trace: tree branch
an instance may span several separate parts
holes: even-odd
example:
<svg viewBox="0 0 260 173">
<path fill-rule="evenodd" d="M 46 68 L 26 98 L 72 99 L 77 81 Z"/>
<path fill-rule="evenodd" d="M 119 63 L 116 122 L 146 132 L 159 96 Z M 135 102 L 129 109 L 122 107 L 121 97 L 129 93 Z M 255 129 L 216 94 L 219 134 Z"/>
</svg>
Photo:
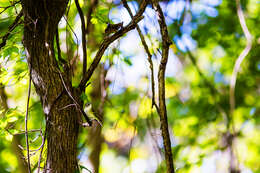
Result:
<svg viewBox="0 0 260 173">
<path fill-rule="evenodd" d="M 58 59 L 62 64 L 66 64 L 68 62 L 64 60 L 61 56 L 61 52 L 59 38 L 59 33 L 58 28 L 57 26 L 56 33 L 56 38 L 55 36 L 56 40 L 56 44 L 58 56 Z"/>
<path fill-rule="evenodd" d="M 155 88 L 154 75 L 154 71 L 152 59 L 152 55 L 149 50 L 148 47 L 148 46 L 145 40 L 140 28 L 137 23 L 137 25 L 136 28 L 138 32 L 140 38 L 143 46 L 148 57 L 148 61 L 150 65 L 151 75 L 151 80 L 152 96 L 152 107 L 155 106 L 157 110 L 158 112 L 159 110 L 157 103 L 156 105 L 155 96 Z M 131 11 L 130 7 L 128 5 L 126 0 L 122 0 L 124 6 L 127 10 L 132 19 L 134 18 L 132 17 L 134 17 L 132 12 Z"/>
<path fill-rule="evenodd" d="M 245 47 L 236 60 L 233 70 L 230 83 L 230 88 L 229 92 L 230 100 L 230 118 L 232 121 L 232 116 L 235 109 L 235 88 L 237 76 L 239 70 L 242 62 L 248 54 L 252 47 L 252 36 L 250 32 L 247 27 L 244 15 L 241 7 L 240 0 L 236 0 L 237 13 L 239 20 L 241 26 L 247 42 Z M 231 172 L 239 172 L 239 166 L 237 158 L 235 157 L 234 148 L 234 138 L 231 139 L 230 150 L 230 168 L 229 168 Z M 234 125 L 234 123 L 232 123 L 233 132 L 235 135 L 236 131 Z"/>
<path fill-rule="evenodd" d="M 0 12 L 0 14 L 1 14 L 9 8 L 14 7 L 16 7 L 14 6 L 22 1 L 15 1 L 17 2 L 12 2 L 12 4 L 8 6 L 5 7 L 0 7 L 0 10 L 2 8 L 4 10 Z"/>
<path fill-rule="evenodd" d="M 77 9 L 78 10 L 81 21 L 82 38 L 83 56 L 83 75 L 84 77 L 86 73 L 87 63 L 87 54 L 86 39 L 86 31 L 85 22 L 84 15 L 78 1 L 79 0 L 75 0 L 75 2 Z"/>
<path fill-rule="evenodd" d="M 40 152 L 38 163 L 38 168 L 37 173 L 40 173 L 40 167 L 42 156 L 43 151 L 45 142 L 46 140 L 46 131 L 45 129 L 43 140 L 43 144 L 41 149 Z"/>
<path fill-rule="evenodd" d="M 141 20 L 143 19 L 143 17 L 142 15 L 147 5 L 147 1 L 143 1 L 138 12 L 137 13 L 133 18 L 133 19 L 129 24 L 110 36 L 105 37 L 99 48 L 99 49 L 93 61 L 88 70 L 81 81 L 79 85 L 80 90 L 83 91 L 85 88 L 85 86 L 88 81 L 91 77 L 94 71 L 98 65 L 105 51 L 112 42 L 113 42 L 117 39 L 122 36 L 129 31 L 135 28 L 137 23 Z"/>
<path fill-rule="evenodd" d="M 84 117 L 88 124 L 88 126 L 92 126 L 92 122 L 88 116 L 86 114 L 80 105 L 73 96 L 69 89 L 67 87 L 65 83 L 62 75 L 60 71 L 59 70 L 59 75 L 63 85 L 68 95 L 73 102 L 74 102 L 75 106 Z"/>
<path fill-rule="evenodd" d="M 235 65 L 232 74 L 230 84 L 230 92 L 229 90 L 230 96 L 230 114 L 231 116 L 235 108 L 235 89 L 237 74 L 240 68 L 240 66 L 242 62 L 247 55 L 251 49 L 252 45 L 252 37 L 246 25 L 246 23 L 243 12 L 241 7 L 240 0 L 236 0 L 237 9 L 237 13 L 241 27 L 242 27 L 242 29 L 247 41 L 246 46 L 242 52 L 240 54 L 235 63 Z"/>
<path fill-rule="evenodd" d="M 23 14 L 21 10 L 20 12 L 17 16 L 13 23 L 8 27 L 8 31 L 2 38 L 2 43 L 0 43 L 0 51 L 1 49 L 1 48 L 5 46 L 8 38 L 11 32 L 18 26 L 20 22 L 19 22 Z"/>
<path fill-rule="evenodd" d="M 159 4 L 158 0 L 153 0 L 153 7 L 157 13 L 158 17 L 159 27 L 160 25 L 160 30 L 162 38 L 162 57 L 160 63 L 158 74 L 159 94 L 159 111 L 158 113 L 160 117 L 161 127 L 161 129 L 163 140 L 165 151 L 165 156 L 167 171 L 167 173 L 173 173 L 175 172 L 174 167 L 172 154 L 170 137 L 169 132 L 168 126 L 167 113 L 165 99 L 165 72 L 168 59 L 169 49 L 170 44 L 172 43 L 169 37 L 167 27 L 163 13 L 163 12 Z"/>
</svg>

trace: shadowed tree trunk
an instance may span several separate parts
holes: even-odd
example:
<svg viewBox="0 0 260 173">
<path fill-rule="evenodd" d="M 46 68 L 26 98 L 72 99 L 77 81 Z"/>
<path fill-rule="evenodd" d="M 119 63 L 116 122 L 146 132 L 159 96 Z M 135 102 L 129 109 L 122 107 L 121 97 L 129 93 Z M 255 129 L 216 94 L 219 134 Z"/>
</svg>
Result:
<svg viewBox="0 0 260 173">
<path fill-rule="evenodd" d="M 103 123 L 104 119 L 104 107 L 106 95 L 106 90 L 108 85 L 108 81 L 105 80 L 106 75 L 108 70 L 108 67 L 106 70 L 103 64 L 100 64 L 96 71 L 95 75 L 93 76 L 96 80 L 93 81 L 93 89 L 91 93 L 91 98 L 93 107 L 93 111 L 102 123 Z M 102 134 L 102 126 L 98 123 L 96 123 L 96 127 L 91 129 L 90 132 L 89 137 L 90 145 L 92 146 L 92 150 L 89 157 L 91 162 L 93 166 L 93 173 L 98 173 L 99 171 L 100 159 L 100 155 L 102 147 L 102 144 L 104 140 Z"/>
<path fill-rule="evenodd" d="M 59 68 L 55 59 L 53 42 L 58 23 L 65 11 L 68 1 L 69 0 L 22 0 L 23 13 L 25 22 L 23 43 L 26 49 L 27 59 L 33 83 L 37 93 L 40 97 L 43 108 L 46 118 L 47 148 L 47 159 L 44 172 L 64 172 L 72 173 L 76 171 L 77 167 L 77 151 L 78 125 L 78 112 L 75 107 L 63 108 L 66 106 L 73 103 L 72 101 L 64 89 L 65 88 L 62 82 L 62 79 L 59 74 Z M 72 88 L 71 83 L 71 75 L 68 73 L 63 73 L 62 75 L 67 87 L 74 95 L 75 99 L 79 101 L 80 92 Z"/>
<path fill-rule="evenodd" d="M 89 137 L 90 147 L 91 145 L 92 150 L 89 157 L 93 167 L 93 173 L 98 173 L 99 171 L 100 155 L 102 142 L 103 140 L 101 134 L 101 130 L 102 130 L 101 126 L 97 123 L 96 122 L 96 126 L 90 130 Z M 103 120 L 103 113 L 99 111 L 98 107 L 100 106 L 101 102 L 101 85 L 100 80 L 101 68 L 100 64 L 92 78 L 96 79 L 92 82 L 93 89 L 91 93 L 92 107 L 93 112 L 98 116 L 100 116 L 97 118 L 102 118 Z"/>
</svg>

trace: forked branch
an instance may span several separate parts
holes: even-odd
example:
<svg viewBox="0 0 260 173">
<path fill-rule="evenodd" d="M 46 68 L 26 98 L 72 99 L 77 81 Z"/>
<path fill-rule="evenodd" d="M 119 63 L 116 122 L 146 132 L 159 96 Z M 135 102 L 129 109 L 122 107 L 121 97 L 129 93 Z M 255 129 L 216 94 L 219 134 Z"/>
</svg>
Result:
<svg viewBox="0 0 260 173">
<path fill-rule="evenodd" d="M 155 88 L 154 75 L 154 71 L 152 59 L 152 55 L 149 50 L 148 47 L 147 43 L 146 42 L 139 26 L 137 24 L 136 28 L 138 32 L 140 38 L 143 46 L 148 57 L 148 61 L 150 66 L 151 74 L 151 80 L 152 96 L 152 107 L 155 106 L 157 110 L 158 112 L 159 110 L 157 103 L 156 105 L 155 96 Z M 122 0 L 124 6 L 127 10 L 132 19 L 134 18 L 132 17 L 134 17 L 132 12 L 131 11 L 130 7 L 128 5 L 126 0 Z"/>
<path fill-rule="evenodd" d="M 137 13 L 133 18 L 133 19 L 129 24 L 110 36 L 106 36 L 102 42 L 96 55 L 94 59 L 86 73 L 86 75 L 84 75 L 79 85 L 80 90 L 83 91 L 85 88 L 85 86 L 88 81 L 91 77 L 94 71 L 98 65 L 105 51 L 111 43 L 122 36 L 129 31 L 134 29 L 135 28 L 137 23 L 143 19 L 143 17 L 142 15 L 147 5 L 147 1 L 143 1 L 138 12 Z"/>
</svg>

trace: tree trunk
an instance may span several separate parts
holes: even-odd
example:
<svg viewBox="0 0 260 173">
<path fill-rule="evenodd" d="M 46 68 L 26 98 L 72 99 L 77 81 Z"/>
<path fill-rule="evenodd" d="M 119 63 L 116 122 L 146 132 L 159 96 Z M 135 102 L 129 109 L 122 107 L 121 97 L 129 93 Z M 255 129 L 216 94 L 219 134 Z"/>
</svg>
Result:
<svg viewBox="0 0 260 173">
<path fill-rule="evenodd" d="M 24 37 L 23 44 L 26 49 L 27 59 L 31 77 L 37 93 L 40 97 L 43 108 L 46 118 L 47 150 L 47 160 L 44 172 L 74 173 L 77 168 L 77 142 L 79 125 L 78 127 L 78 115 L 79 113 L 74 106 L 63 108 L 74 102 L 68 96 L 59 74 L 59 68 L 55 58 L 53 42 L 56 28 L 60 19 L 64 13 L 68 2 L 68 0 L 22 0 L 22 4 L 25 24 L 24 25 Z M 71 75 L 68 73 L 64 73 L 63 76 L 64 81 L 69 90 L 74 94 L 75 99 L 79 100 L 80 91 L 72 88 L 71 83 Z"/>
<path fill-rule="evenodd" d="M 98 116 L 99 120 L 103 123 L 104 115 L 104 109 L 105 93 L 104 93 L 106 88 L 105 85 L 105 76 L 107 71 L 105 71 L 104 66 L 105 65 L 99 65 L 95 72 L 93 76 L 94 79 L 92 83 L 93 89 L 90 95 L 91 97 L 92 105 L 92 109 L 95 115 Z M 103 139 L 102 133 L 102 128 L 100 124 L 96 122 L 96 127 L 91 129 L 89 133 L 89 137 L 90 145 L 92 148 L 92 150 L 89 157 L 93 167 L 93 173 L 98 173 L 99 171 L 100 159 L 100 155 L 102 147 Z"/>
</svg>

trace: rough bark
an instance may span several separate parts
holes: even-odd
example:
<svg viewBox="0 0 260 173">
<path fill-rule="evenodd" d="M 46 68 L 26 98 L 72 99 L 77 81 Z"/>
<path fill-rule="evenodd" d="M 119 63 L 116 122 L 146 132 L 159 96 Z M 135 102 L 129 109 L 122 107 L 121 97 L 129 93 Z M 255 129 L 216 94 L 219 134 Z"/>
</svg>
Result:
<svg viewBox="0 0 260 173">
<path fill-rule="evenodd" d="M 165 98 L 165 74 L 169 51 L 169 47 L 171 43 L 171 41 L 169 37 L 167 27 L 163 13 L 158 1 L 159 0 L 153 0 L 153 7 L 157 13 L 158 17 L 158 23 L 159 23 L 162 40 L 162 55 L 159 68 L 158 75 L 159 104 L 159 113 L 161 125 L 161 131 L 163 139 L 163 142 L 165 150 L 165 156 L 167 171 L 167 173 L 173 173 L 175 172 L 174 167 L 172 154 L 170 137 L 169 133 L 167 116 L 167 112 Z"/>
<path fill-rule="evenodd" d="M 75 107 L 70 107 L 66 109 L 60 109 L 66 106 L 73 103 L 69 96 L 64 92 L 64 88 L 58 72 L 59 70 L 55 57 L 53 44 L 55 32 L 59 21 L 65 11 L 68 1 L 69 0 L 23 0 L 22 3 L 24 19 L 25 23 L 24 28 L 24 37 L 23 44 L 26 49 L 28 65 L 31 71 L 32 80 L 37 93 L 40 97 L 43 108 L 46 118 L 47 148 L 47 159 L 44 172 L 66 172 L 71 173 L 76 171 L 77 167 L 77 150 L 78 124 L 78 112 Z M 63 77 L 68 88 L 74 93 L 77 100 L 80 93 L 71 87 L 70 78 L 69 74 L 64 73 Z"/>
<path fill-rule="evenodd" d="M 24 36 L 23 43 L 26 50 L 28 65 L 31 73 L 31 77 L 37 93 L 40 97 L 43 108 L 46 118 L 47 148 L 47 160 L 44 172 L 67 172 L 71 173 L 76 171 L 77 167 L 77 151 L 78 123 L 80 117 L 79 112 L 83 112 L 78 106 L 82 107 L 82 103 L 79 98 L 82 91 L 84 91 L 86 84 L 91 77 L 94 71 L 98 65 L 107 47 L 114 41 L 129 31 L 135 28 L 136 24 L 143 18 L 142 15 L 147 5 L 146 0 L 142 3 L 139 10 L 132 21 L 128 25 L 109 37 L 105 38 L 100 47 L 98 52 L 86 74 L 82 79 L 78 88 L 72 88 L 71 83 L 71 75 L 70 70 L 63 69 L 65 71 L 60 77 L 60 73 L 54 53 L 54 38 L 57 28 L 58 23 L 65 11 L 68 1 L 69 0 L 22 0 L 22 5 L 25 25 L 24 26 Z M 67 105 L 75 105 L 75 98 L 77 103 L 77 108 Z M 71 97 L 71 92 L 74 98 Z"/>
</svg>

